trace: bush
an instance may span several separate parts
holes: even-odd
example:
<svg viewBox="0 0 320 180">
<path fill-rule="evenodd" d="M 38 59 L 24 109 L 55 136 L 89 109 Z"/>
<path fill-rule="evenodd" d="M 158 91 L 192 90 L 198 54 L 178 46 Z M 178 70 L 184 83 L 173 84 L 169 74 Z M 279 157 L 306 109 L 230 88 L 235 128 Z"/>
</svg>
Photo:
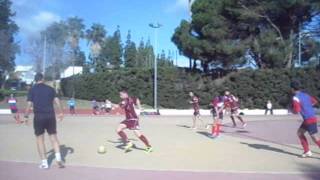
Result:
<svg viewBox="0 0 320 180">
<path fill-rule="evenodd" d="M 290 101 L 289 84 L 292 79 L 297 79 L 301 81 L 303 86 L 310 93 L 315 96 L 320 97 L 320 83 L 316 83 L 320 80 L 320 72 L 314 69 L 302 69 L 286 70 L 282 69 L 266 70 L 243 70 L 232 73 L 222 79 L 215 80 L 210 76 L 202 76 L 198 73 L 186 72 L 185 70 L 173 68 L 160 68 L 158 72 L 158 103 L 160 107 L 181 109 L 190 107 L 189 102 L 188 92 L 193 91 L 200 96 L 201 104 L 204 108 L 208 107 L 211 99 L 227 89 L 240 98 L 242 108 L 264 108 L 267 100 L 271 100 L 275 108 L 286 108 Z M 114 102 L 120 101 L 118 93 L 123 88 L 128 89 L 130 94 L 140 98 L 144 104 L 153 106 L 153 71 L 146 69 L 122 69 L 120 70 L 111 70 L 106 72 L 94 74 L 85 74 L 61 80 L 61 87 L 64 95 L 71 97 L 74 86 L 75 97 L 77 98 L 90 100 L 94 97 L 101 101 L 107 98 Z"/>
<path fill-rule="evenodd" d="M 25 91 L 16 91 L 12 90 L 0 89 L 0 101 L 2 101 L 5 97 L 9 97 L 12 93 L 13 94 L 16 96 L 26 96 L 27 94 L 27 92 Z"/>
</svg>

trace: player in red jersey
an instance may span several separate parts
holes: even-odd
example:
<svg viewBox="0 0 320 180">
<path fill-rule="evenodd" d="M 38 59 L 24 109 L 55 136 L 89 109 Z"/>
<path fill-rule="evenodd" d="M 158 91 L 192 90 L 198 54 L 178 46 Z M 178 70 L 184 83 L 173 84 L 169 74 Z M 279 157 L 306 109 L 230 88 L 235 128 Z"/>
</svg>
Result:
<svg viewBox="0 0 320 180">
<path fill-rule="evenodd" d="M 310 151 L 308 142 L 306 137 L 305 135 L 307 131 L 311 137 L 311 138 L 320 149 L 320 139 L 318 135 L 317 119 L 316 114 L 314 107 L 318 102 L 315 98 L 306 93 L 301 91 L 301 84 L 295 81 L 291 83 L 291 89 L 294 95 L 293 100 L 293 111 L 294 113 L 298 113 L 302 116 L 303 120 L 303 121 L 297 132 L 297 134 L 300 140 L 302 146 L 304 150 L 304 153 L 300 156 L 303 158 L 310 157 L 312 156 L 312 152 Z"/>
<path fill-rule="evenodd" d="M 228 91 L 225 91 L 224 102 L 226 107 L 229 108 L 231 112 L 230 117 L 233 123 L 233 127 L 235 127 L 237 126 L 235 121 L 235 117 L 241 121 L 242 123 L 242 125 L 243 129 L 247 125 L 242 118 L 239 113 L 239 107 L 240 109 L 239 103 L 239 99 L 232 94 Z"/>
<path fill-rule="evenodd" d="M 212 107 L 213 123 L 212 129 L 211 134 L 212 132 L 212 137 L 218 137 L 220 133 L 220 129 L 223 117 L 224 103 L 223 96 L 220 96 L 216 97 L 211 101 L 210 106 Z"/>
<path fill-rule="evenodd" d="M 189 92 L 189 96 L 191 97 L 191 101 L 188 103 L 192 104 L 194 112 L 193 115 L 193 123 L 191 128 L 193 129 L 197 129 L 196 124 L 197 120 L 198 120 L 202 122 L 202 125 L 204 125 L 203 122 L 200 117 L 200 112 L 199 97 L 192 92 Z"/>
<path fill-rule="evenodd" d="M 128 91 L 122 90 L 124 91 L 120 91 L 120 97 L 122 101 L 117 105 L 112 105 L 115 107 L 120 107 L 125 111 L 125 115 L 126 119 L 120 123 L 120 124 L 117 129 L 118 134 L 126 145 L 125 150 L 126 152 L 131 151 L 134 146 L 134 144 L 130 141 L 129 140 L 125 132 L 123 131 L 126 129 L 132 130 L 134 133 L 146 146 L 145 152 L 149 153 L 153 151 L 152 147 L 146 137 L 144 136 L 139 127 L 139 119 L 135 110 L 135 106 L 139 109 L 141 109 L 140 101 L 138 98 L 130 97 L 129 96 L 127 92 Z"/>
</svg>

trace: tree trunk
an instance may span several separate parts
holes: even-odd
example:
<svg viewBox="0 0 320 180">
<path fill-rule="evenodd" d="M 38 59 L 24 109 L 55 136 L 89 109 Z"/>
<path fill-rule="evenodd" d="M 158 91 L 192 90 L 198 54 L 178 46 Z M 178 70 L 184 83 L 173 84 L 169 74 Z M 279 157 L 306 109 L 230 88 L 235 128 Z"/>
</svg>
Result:
<svg viewBox="0 0 320 180">
<path fill-rule="evenodd" d="M 292 30 L 290 33 L 290 44 L 288 48 L 289 48 L 288 50 L 288 54 L 286 56 L 286 68 L 288 69 L 292 67 L 293 63 L 293 56 L 294 40 L 294 35 Z"/>
</svg>

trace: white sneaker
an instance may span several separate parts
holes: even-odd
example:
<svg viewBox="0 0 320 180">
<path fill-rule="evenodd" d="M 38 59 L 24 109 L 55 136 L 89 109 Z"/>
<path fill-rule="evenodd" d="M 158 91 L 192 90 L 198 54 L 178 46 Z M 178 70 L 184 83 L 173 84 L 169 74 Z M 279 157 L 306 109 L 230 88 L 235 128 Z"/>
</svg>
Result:
<svg viewBox="0 0 320 180">
<path fill-rule="evenodd" d="M 310 151 L 304 153 L 300 156 L 303 158 L 311 157 L 312 156 L 312 152 Z"/>
<path fill-rule="evenodd" d="M 40 169 L 49 169 L 49 168 L 48 164 L 41 163 L 39 166 Z"/>
<path fill-rule="evenodd" d="M 247 123 L 244 123 L 242 126 L 242 128 L 245 128 L 247 125 Z"/>
</svg>

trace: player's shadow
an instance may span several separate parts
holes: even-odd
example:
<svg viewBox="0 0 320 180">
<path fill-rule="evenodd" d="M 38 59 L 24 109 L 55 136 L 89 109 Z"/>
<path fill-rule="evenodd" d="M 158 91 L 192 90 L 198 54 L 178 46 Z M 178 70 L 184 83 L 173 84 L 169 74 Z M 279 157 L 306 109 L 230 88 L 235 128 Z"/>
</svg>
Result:
<svg viewBox="0 0 320 180">
<path fill-rule="evenodd" d="M 186 128 L 190 129 L 191 127 L 192 126 L 184 125 L 178 125 L 180 124 L 176 125 L 177 127 Z"/>
<path fill-rule="evenodd" d="M 243 142 L 240 142 L 240 144 L 247 145 L 247 146 L 255 149 L 262 150 L 271 151 L 285 154 L 294 156 L 299 157 L 300 157 L 300 154 L 297 154 L 283 150 L 283 149 L 272 147 L 268 145 L 260 144 L 251 144 Z M 315 159 L 320 159 L 320 158 L 313 157 L 309 157 Z"/>
<path fill-rule="evenodd" d="M 126 146 L 122 141 L 121 139 L 120 139 L 116 141 L 110 140 L 108 140 L 108 142 L 113 144 L 117 144 L 115 147 L 122 150 L 125 150 L 125 146 Z M 133 149 L 140 150 L 144 151 L 145 149 L 139 147 L 135 144 L 134 143 Z M 128 139 L 131 141 L 138 141 L 135 139 Z"/>
<path fill-rule="evenodd" d="M 306 179 L 313 180 L 319 180 L 320 174 L 320 168 L 319 166 L 305 163 L 301 164 L 299 163 L 300 168 L 298 168 L 302 171 L 300 172 L 303 172 L 303 177 L 304 175 Z"/>
<path fill-rule="evenodd" d="M 65 145 L 60 145 L 60 150 L 61 158 L 63 162 L 66 162 L 66 158 L 68 154 L 72 154 L 74 153 L 74 149 L 72 147 L 68 147 Z M 48 153 L 47 151 L 48 157 L 48 162 L 49 166 L 50 166 L 55 158 L 55 152 L 53 148 L 52 151 L 51 149 Z"/>
<path fill-rule="evenodd" d="M 206 137 L 212 139 L 212 134 L 208 132 L 202 131 L 197 131 L 197 133 Z"/>
</svg>

